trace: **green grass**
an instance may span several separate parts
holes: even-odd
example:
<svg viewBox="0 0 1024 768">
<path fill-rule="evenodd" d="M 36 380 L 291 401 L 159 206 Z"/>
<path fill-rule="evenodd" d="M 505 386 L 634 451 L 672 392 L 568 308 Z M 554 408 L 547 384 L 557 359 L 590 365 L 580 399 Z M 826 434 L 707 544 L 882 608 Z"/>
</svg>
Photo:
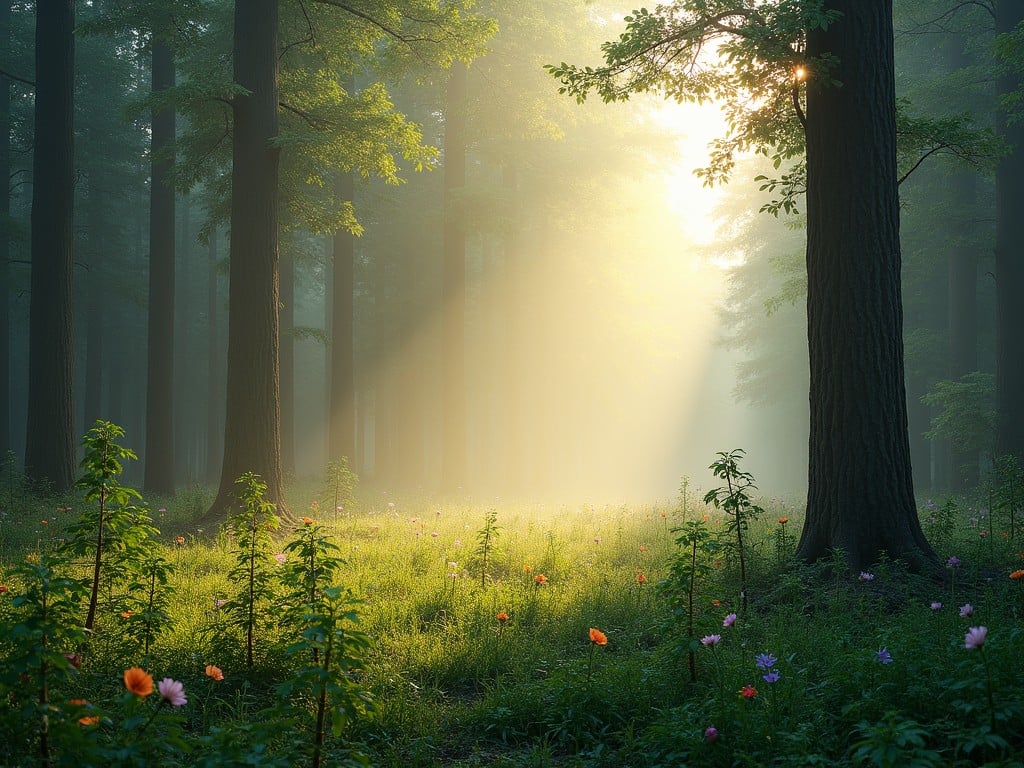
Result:
<svg viewBox="0 0 1024 768">
<path fill-rule="evenodd" d="M 354 677 L 377 701 L 377 716 L 358 720 L 327 744 L 338 765 L 354 746 L 376 766 L 595 766 L 868 765 L 919 766 L 1022 765 L 1024 750 L 1024 583 L 1008 576 L 1023 565 L 1024 541 L 1003 538 L 1000 521 L 975 527 L 966 506 L 933 524 L 923 510 L 925 529 L 961 560 L 954 586 L 915 578 L 893 563 L 880 563 L 869 582 L 843 569 L 797 564 L 790 559 L 802 519 L 794 504 L 765 500 L 766 518 L 751 525 L 749 561 L 750 609 L 728 628 L 722 618 L 739 607 L 737 563 L 725 550 L 715 556 L 696 592 L 695 636 L 722 635 L 717 647 L 696 646 L 696 683 L 689 682 L 686 656 L 692 642 L 659 589 L 676 551 L 672 529 L 685 519 L 673 506 L 499 507 L 497 538 L 484 575 L 475 549 L 487 508 L 381 496 L 341 514 L 316 514 L 344 556 L 343 582 L 361 601 L 359 626 L 374 642 Z M 182 739 L 206 737 L 204 750 L 149 759 L 147 765 L 240 764 L 225 751 L 220 764 L 208 758 L 218 741 L 253 725 L 296 665 L 275 642 L 286 629 L 264 635 L 256 669 L 244 670 L 241 640 L 215 605 L 233 590 L 227 579 L 233 541 L 229 533 L 191 530 L 190 523 L 209 499 L 208 491 L 193 487 L 179 497 L 150 505 L 172 567 L 172 614 L 146 661 L 124 631 L 120 615 L 103 614 L 80 668 L 52 698 L 115 702 L 123 695 L 121 672 L 132 664 L 184 682 L 190 703 L 179 713 Z M 0 522 L 0 582 L 10 589 L 0 597 L 0 620 L 14 617 L 11 600 L 25 585 L 8 580 L 14 563 L 51 546 L 72 514 L 25 499 Z M 0 712 L 3 733 L 24 737 L 0 756 L 0 766 L 38 765 L 16 705 Z M 282 733 L 260 736 L 269 750 L 248 764 L 301 764 Z M 766 683 L 754 660 L 763 651 L 775 655 L 779 681 Z M 983 650 L 963 648 L 968 626 L 989 628 Z M 721 513 L 691 503 L 688 518 L 708 516 L 712 531 L 724 529 Z M 308 514 L 315 491 L 292 489 L 294 514 Z M 25 693 L 9 673 L 0 688 L 10 704 Z M 222 667 L 226 680 L 215 685 L 202 674 L 207 663 Z M 590 626 L 607 634 L 608 646 L 590 648 Z M 297 720 L 289 737 L 301 741 L 310 725 Z M 791 517 L 781 546 L 777 516 Z M 958 607 L 970 601 L 975 613 L 961 619 Z M 748 684 L 759 692 L 748 700 L 737 693 Z M 877 655 L 884 646 L 894 661 L 883 665 Z M 114 720 L 101 726 L 114 734 L 122 726 Z M 164 733 L 159 723 L 148 732 L 154 740 Z M 705 738 L 708 726 L 717 728 L 717 740 Z"/>
</svg>

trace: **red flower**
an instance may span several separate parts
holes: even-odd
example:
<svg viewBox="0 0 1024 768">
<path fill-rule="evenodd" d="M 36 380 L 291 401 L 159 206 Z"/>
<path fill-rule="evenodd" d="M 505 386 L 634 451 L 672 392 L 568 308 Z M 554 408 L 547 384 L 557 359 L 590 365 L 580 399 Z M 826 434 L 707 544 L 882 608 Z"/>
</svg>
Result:
<svg viewBox="0 0 1024 768">
<path fill-rule="evenodd" d="M 547 577 L 543 574 L 539 574 L 534 577 L 535 585 L 545 585 L 548 581 Z"/>
<path fill-rule="evenodd" d="M 505 611 L 502 611 L 497 614 L 497 621 L 501 623 L 508 622 L 510 617 Z"/>
<path fill-rule="evenodd" d="M 1009 576 L 1011 579 L 1018 580 L 1024 578 L 1024 570 L 1019 569 L 1012 572 Z"/>
<path fill-rule="evenodd" d="M 756 696 L 758 693 L 757 689 L 750 685 L 746 685 L 738 692 L 742 697 L 750 699 Z"/>
</svg>

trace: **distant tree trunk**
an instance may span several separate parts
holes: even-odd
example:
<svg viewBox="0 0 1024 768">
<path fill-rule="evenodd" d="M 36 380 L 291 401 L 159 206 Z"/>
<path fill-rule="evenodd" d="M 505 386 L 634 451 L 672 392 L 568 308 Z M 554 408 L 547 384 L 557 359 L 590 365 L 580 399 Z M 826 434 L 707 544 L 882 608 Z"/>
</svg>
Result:
<svg viewBox="0 0 1024 768">
<path fill-rule="evenodd" d="M 280 259 L 280 281 L 279 314 L 280 338 L 279 363 L 280 367 L 281 435 L 281 459 L 283 472 L 291 476 L 295 471 L 295 371 L 294 360 L 295 356 L 294 319 L 294 259 L 291 254 L 286 252 Z"/>
<path fill-rule="evenodd" d="M 918 569 L 937 567 L 937 558 L 920 530 L 915 503 L 908 441 L 903 359 L 898 197 L 896 175 L 892 8 L 891 1 L 831 0 L 825 5 L 842 13 L 827 30 L 808 33 L 808 56 L 814 59 L 830 53 L 838 63 L 829 74 L 843 84 L 838 88 L 810 75 L 806 113 L 808 322 L 810 391 L 809 484 L 806 520 L 797 553 L 804 560 L 815 561 L 841 548 L 854 569 L 870 566 L 883 552 Z"/>
<path fill-rule="evenodd" d="M 175 489 L 174 414 L 175 276 L 175 193 L 171 176 L 174 157 L 163 154 L 173 151 L 175 139 L 175 115 L 173 109 L 165 108 L 152 114 L 149 254 L 149 283 L 145 449 L 144 458 L 144 487 L 147 493 L 173 497 Z M 156 93 L 174 86 L 175 76 L 173 53 L 166 43 L 154 39 L 152 54 L 152 92 Z"/>
<path fill-rule="evenodd" d="M 10 176 L 11 172 L 10 155 L 10 134 L 11 130 L 10 107 L 10 81 L 5 77 L 0 76 L 0 181 L 4 184 L 0 206 L 0 459 L 4 458 L 13 445 L 11 430 L 11 366 L 10 362 L 11 316 L 10 304 L 11 284 L 9 263 L 11 251 L 11 229 L 9 225 L 11 213 Z M 10 3 L 0 3 L 0 44 L 6 50 L 10 50 Z"/>
<path fill-rule="evenodd" d="M 34 482 L 50 482 L 52 490 L 63 492 L 72 485 L 75 469 L 75 449 L 73 411 L 73 361 L 72 292 L 74 172 L 73 98 L 74 82 L 74 0 L 40 0 L 36 5 L 35 68 L 36 73 L 34 161 L 31 218 L 32 257 L 30 291 L 29 386 L 27 411 L 26 472 Z"/>
<path fill-rule="evenodd" d="M 1014 455 L 1024 462 L 1024 357 L 1021 353 L 1020 340 L 1024 331 L 1024 226 L 1024 122 L 1009 123 L 1001 109 L 998 119 L 999 128 L 1006 142 L 1012 149 L 1011 154 L 1001 160 L 996 172 L 996 230 L 995 263 L 997 314 L 997 455 Z M 1021 3 L 1002 0 L 996 3 L 996 33 L 1012 32 L 1022 20 Z M 997 78 L 997 91 L 1000 95 L 1018 90 L 1021 86 L 1020 78 L 1010 70 Z"/>
<path fill-rule="evenodd" d="M 960 213 L 959 220 L 954 220 L 957 231 L 948 259 L 949 355 L 949 377 L 955 380 L 978 369 L 978 342 L 977 298 L 978 268 L 975 232 L 970 220 L 976 212 L 976 173 L 964 170 L 954 176 L 949 187 L 952 210 Z M 964 492 L 977 485 L 979 477 L 978 451 L 964 451 L 954 442 L 950 447 L 951 460 L 950 487 L 953 491 Z"/>
<path fill-rule="evenodd" d="M 207 426 L 206 430 L 207 450 L 206 482 L 215 482 L 220 473 L 220 457 L 223 447 L 221 438 L 223 386 L 221 370 L 221 353 L 219 341 L 218 255 L 217 234 L 216 227 L 212 227 L 209 235 L 208 246 L 207 285 L 207 330 L 208 342 L 207 375 Z"/>
<path fill-rule="evenodd" d="M 465 237 L 463 204 L 459 197 L 465 186 L 466 120 L 466 67 L 457 61 L 451 68 L 448 82 L 445 113 L 443 200 L 443 266 L 442 309 L 443 420 L 442 489 L 447 492 L 455 491 L 466 484 L 466 394 L 465 371 Z"/>
<path fill-rule="evenodd" d="M 354 307 L 355 236 L 346 230 L 340 229 L 334 235 L 332 241 L 332 280 L 330 286 L 330 302 L 331 306 L 329 360 L 329 425 L 328 459 L 333 462 L 347 456 L 354 471 L 361 471 L 361 466 L 355 448 Z M 352 174 L 338 172 L 335 181 L 335 194 L 339 202 L 354 200 L 354 183 Z"/>
<path fill-rule="evenodd" d="M 281 459 L 278 302 L 279 298 L 278 202 L 279 149 L 271 145 L 278 132 L 278 0 L 254 0 L 234 5 L 234 79 L 249 92 L 234 97 L 232 190 L 227 369 L 224 458 L 218 495 L 204 519 L 207 523 L 222 519 L 234 500 L 235 482 L 245 472 L 257 473 L 267 485 L 267 500 L 279 505 L 279 514 L 286 514 Z"/>
<path fill-rule="evenodd" d="M 104 363 L 103 341 L 106 328 L 106 282 L 104 272 L 104 250 L 105 208 L 103 192 L 102 172 L 97 164 L 93 164 L 88 173 L 87 223 L 88 229 L 88 255 L 86 333 L 86 370 L 85 393 L 83 407 L 85 429 L 90 429 L 95 422 L 102 417 L 102 398 Z"/>
</svg>

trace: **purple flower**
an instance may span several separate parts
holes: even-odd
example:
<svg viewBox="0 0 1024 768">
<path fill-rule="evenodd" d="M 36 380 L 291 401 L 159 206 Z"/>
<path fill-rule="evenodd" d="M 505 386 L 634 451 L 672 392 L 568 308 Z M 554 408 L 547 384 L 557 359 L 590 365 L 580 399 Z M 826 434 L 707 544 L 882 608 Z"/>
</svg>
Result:
<svg viewBox="0 0 1024 768">
<path fill-rule="evenodd" d="M 282 553 L 277 553 L 273 556 L 277 563 L 281 564 L 285 563 L 287 558 L 286 554 Z"/>
<path fill-rule="evenodd" d="M 718 644 L 721 640 L 721 636 L 717 634 L 711 634 L 701 638 L 700 641 L 704 646 L 712 647 Z"/>
<path fill-rule="evenodd" d="M 985 643 L 987 635 L 987 629 L 984 625 L 977 627 L 971 627 L 965 636 L 965 648 L 970 649 L 981 648 Z"/>
<path fill-rule="evenodd" d="M 182 682 L 174 680 L 170 678 L 165 678 L 157 684 L 158 690 L 161 696 L 169 702 L 172 706 L 179 707 L 187 703 Z"/>
<path fill-rule="evenodd" d="M 737 615 L 734 613 L 729 613 L 723 620 L 723 627 L 729 627 L 733 625 L 737 619 Z"/>
<path fill-rule="evenodd" d="M 870 581 L 875 578 L 874 574 L 866 571 L 861 571 L 858 578 L 863 581 Z"/>
<path fill-rule="evenodd" d="M 957 568 L 960 564 L 960 559 L 955 556 L 950 556 L 946 562 L 946 566 L 950 568 Z"/>
<path fill-rule="evenodd" d="M 959 612 L 960 617 L 965 618 L 970 617 L 974 611 L 973 607 L 969 602 L 960 607 Z"/>
<path fill-rule="evenodd" d="M 780 673 L 773 670 L 762 676 L 762 679 L 766 682 L 770 684 L 777 682 L 780 678 Z"/>
<path fill-rule="evenodd" d="M 879 662 L 885 665 L 891 664 L 893 661 L 892 657 L 890 653 L 886 647 L 882 647 L 877 653 L 876 655 Z"/>
<path fill-rule="evenodd" d="M 715 741 L 718 737 L 718 732 L 716 728 L 712 725 L 707 727 L 705 731 L 704 737 L 706 741 L 711 742 Z"/>
<path fill-rule="evenodd" d="M 764 670 L 768 670 L 776 663 L 777 659 L 773 654 L 761 653 L 756 658 L 755 662 L 758 667 Z"/>
<path fill-rule="evenodd" d="M 937 601 L 930 603 L 930 606 L 931 610 L 935 611 L 939 610 L 943 607 L 943 603 Z"/>
</svg>

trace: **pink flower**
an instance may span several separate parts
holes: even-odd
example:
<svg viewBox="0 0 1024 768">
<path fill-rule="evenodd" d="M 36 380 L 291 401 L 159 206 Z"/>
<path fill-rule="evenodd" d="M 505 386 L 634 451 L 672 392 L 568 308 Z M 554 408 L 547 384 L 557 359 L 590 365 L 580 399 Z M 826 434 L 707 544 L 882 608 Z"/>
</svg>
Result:
<svg viewBox="0 0 1024 768">
<path fill-rule="evenodd" d="M 169 702 L 172 706 L 179 707 L 185 705 L 187 702 L 184 691 L 183 683 L 169 678 L 165 678 L 157 684 L 158 690 L 161 696 Z"/>
<path fill-rule="evenodd" d="M 285 564 L 287 557 L 285 553 L 276 553 L 273 557 L 278 564 Z"/>
<path fill-rule="evenodd" d="M 716 728 L 712 725 L 707 728 L 705 732 L 705 740 L 709 742 L 715 741 L 718 737 L 718 732 Z"/>
<path fill-rule="evenodd" d="M 723 619 L 723 627 L 729 627 L 733 625 L 737 619 L 737 615 L 734 613 L 730 613 Z"/>
<path fill-rule="evenodd" d="M 718 644 L 721 640 L 721 636 L 717 634 L 711 634 L 701 638 L 700 642 L 704 645 L 708 647 L 712 647 Z"/>
<path fill-rule="evenodd" d="M 966 618 L 971 616 L 974 611 L 973 607 L 969 602 L 960 607 L 959 612 L 960 617 Z"/>
<path fill-rule="evenodd" d="M 871 581 L 875 578 L 874 574 L 865 571 L 861 571 L 859 575 L 859 580 L 867 581 Z"/>
<path fill-rule="evenodd" d="M 930 605 L 931 610 L 935 611 L 939 610 L 943 607 L 943 603 L 936 601 L 937 602 L 932 602 Z"/>
<path fill-rule="evenodd" d="M 987 629 L 984 625 L 977 627 L 971 627 L 965 635 L 965 649 L 971 649 L 980 648 L 984 645 L 987 635 Z"/>
</svg>

